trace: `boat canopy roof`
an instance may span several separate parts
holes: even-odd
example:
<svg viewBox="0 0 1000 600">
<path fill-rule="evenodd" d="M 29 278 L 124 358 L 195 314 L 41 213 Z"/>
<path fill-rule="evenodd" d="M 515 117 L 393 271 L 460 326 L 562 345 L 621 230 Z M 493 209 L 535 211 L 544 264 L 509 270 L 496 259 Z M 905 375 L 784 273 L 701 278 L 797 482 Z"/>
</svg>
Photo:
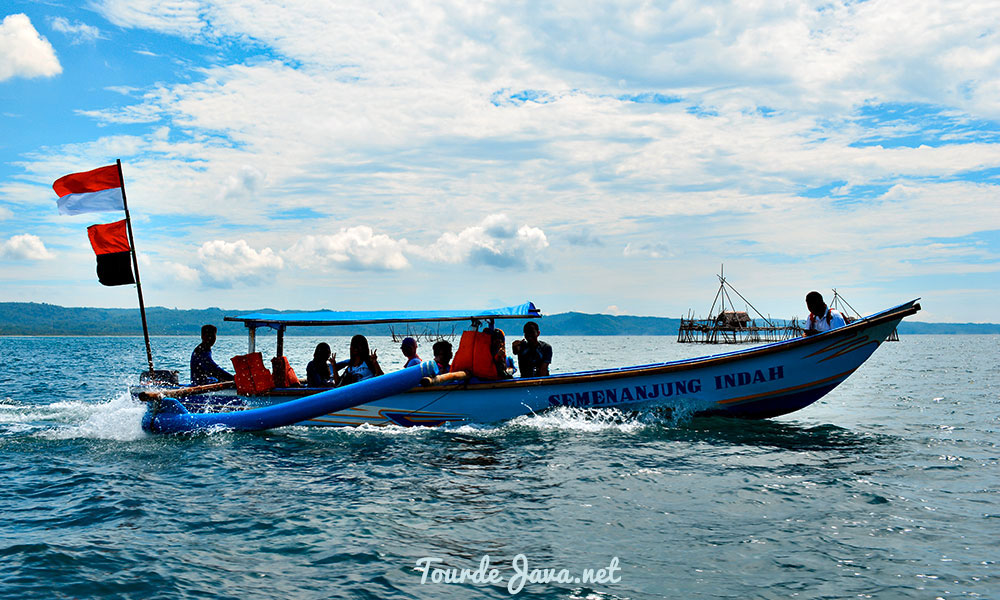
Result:
<svg viewBox="0 0 1000 600">
<path fill-rule="evenodd" d="M 288 326 L 328 326 L 397 323 L 463 321 L 473 319 L 485 320 L 490 319 L 539 318 L 543 315 L 531 301 L 518 305 L 498 308 L 477 310 L 393 311 L 321 311 L 290 313 L 253 313 L 223 318 L 227 321 L 243 322 L 247 327 L 253 328 L 266 326 L 278 329 Z"/>
</svg>

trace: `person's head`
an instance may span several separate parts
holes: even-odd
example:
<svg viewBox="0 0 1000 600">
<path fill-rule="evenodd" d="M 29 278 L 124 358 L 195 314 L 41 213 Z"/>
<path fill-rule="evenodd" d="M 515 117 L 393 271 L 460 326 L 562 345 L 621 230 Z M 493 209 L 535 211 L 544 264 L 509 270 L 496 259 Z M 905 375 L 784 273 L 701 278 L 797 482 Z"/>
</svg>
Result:
<svg viewBox="0 0 1000 600">
<path fill-rule="evenodd" d="M 524 325 L 523 330 L 524 336 L 527 341 L 532 343 L 536 342 L 540 334 L 540 330 L 538 324 L 532 321 L 529 321 Z"/>
<path fill-rule="evenodd" d="M 445 365 L 450 364 L 453 355 L 452 344 L 444 339 L 435 343 L 432 348 L 435 359 L 438 363 Z"/>
<path fill-rule="evenodd" d="M 493 328 L 491 335 L 491 352 L 495 353 L 498 352 L 501 348 L 505 348 L 505 334 L 503 330 L 498 328 Z"/>
<path fill-rule="evenodd" d="M 826 311 L 826 305 L 821 294 L 816 291 L 811 291 L 806 296 L 806 301 L 807 307 L 812 314 L 822 316 Z"/>
<path fill-rule="evenodd" d="M 408 358 L 412 358 L 416 356 L 417 346 L 417 342 L 414 338 L 410 337 L 405 337 L 402 341 L 401 346 L 401 350 L 404 355 Z"/>
<path fill-rule="evenodd" d="M 215 343 L 217 335 L 217 328 L 211 324 L 207 324 L 201 327 L 201 336 L 202 342 L 209 346 L 211 346 Z"/>
<path fill-rule="evenodd" d="M 319 361 L 324 362 L 328 361 L 332 354 L 332 350 L 328 344 L 324 342 L 320 342 L 316 347 L 314 353 L 314 359 Z"/>
<path fill-rule="evenodd" d="M 350 358 L 352 363 L 357 364 L 363 361 L 367 361 L 370 357 L 370 353 L 368 341 L 365 336 L 360 334 L 352 337 L 350 348 Z"/>
</svg>

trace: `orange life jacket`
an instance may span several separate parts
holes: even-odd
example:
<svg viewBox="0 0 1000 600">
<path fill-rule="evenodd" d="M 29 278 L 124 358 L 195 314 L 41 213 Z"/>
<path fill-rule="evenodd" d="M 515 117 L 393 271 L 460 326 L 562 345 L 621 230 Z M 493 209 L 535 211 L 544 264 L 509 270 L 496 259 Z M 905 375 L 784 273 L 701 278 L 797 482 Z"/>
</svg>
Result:
<svg viewBox="0 0 1000 600">
<path fill-rule="evenodd" d="M 241 395 L 254 395 L 269 391 L 275 387 L 272 375 L 264 366 L 261 352 L 256 352 L 251 354 L 234 356 L 232 360 L 235 371 L 234 377 L 237 393 Z"/>
<path fill-rule="evenodd" d="M 290 364 L 288 360 L 285 356 L 271 358 L 274 387 L 279 388 L 296 387 L 300 387 L 301 383 Z"/>
</svg>

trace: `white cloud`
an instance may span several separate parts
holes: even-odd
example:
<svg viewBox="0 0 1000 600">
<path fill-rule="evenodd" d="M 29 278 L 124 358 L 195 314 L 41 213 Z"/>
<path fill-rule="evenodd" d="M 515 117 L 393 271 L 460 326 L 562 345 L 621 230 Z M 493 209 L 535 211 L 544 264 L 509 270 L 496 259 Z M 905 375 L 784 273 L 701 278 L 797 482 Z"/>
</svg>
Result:
<svg viewBox="0 0 1000 600">
<path fill-rule="evenodd" d="M 229 242 L 220 239 L 204 243 L 198 250 L 199 267 L 208 283 L 222 287 L 228 287 L 238 282 L 249 282 L 258 281 L 261 276 L 270 277 L 273 271 L 282 269 L 284 265 L 282 258 L 269 248 L 258 251 L 253 248 L 244 240 Z M 175 273 L 190 277 L 190 273 L 175 269 Z"/>
<path fill-rule="evenodd" d="M 27 16 L 23 14 L 13 14 L 6 16 L 0 26 L 0 82 L 15 77 L 51 77 L 61 73 L 62 68 L 50 43 L 38 33 Z"/>
<path fill-rule="evenodd" d="M 668 245 L 662 243 L 642 244 L 634 244 L 630 242 L 623 248 L 623 255 L 627 257 L 641 257 L 657 259 L 673 256 Z"/>
<path fill-rule="evenodd" d="M 98 39 L 104 38 L 98 28 L 79 21 L 71 23 L 69 20 L 63 17 L 56 17 L 51 19 L 51 26 L 53 30 L 63 33 L 72 38 L 74 44 L 93 42 Z"/>
<path fill-rule="evenodd" d="M 12 260 L 46 260 L 54 258 L 54 254 L 49 251 L 39 237 L 31 234 L 21 234 L 13 236 L 7 240 L 0 243 L 0 258 Z"/>
<path fill-rule="evenodd" d="M 8 219 L 13 216 L 13 212 L 9 209 L 5 207 L 0 206 L 0 221 Z"/>
<path fill-rule="evenodd" d="M 167 276 L 177 281 L 185 284 L 194 285 L 198 284 L 201 280 L 201 275 L 198 270 L 186 265 L 171 261 L 167 261 L 159 265 L 167 275 Z"/>
<path fill-rule="evenodd" d="M 502 269 L 521 269 L 533 267 L 544 267 L 541 254 L 543 250 L 549 246 L 546 236 L 540 228 L 524 225 L 518 227 L 504 214 L 494 214 L 486 217 L 480 225 L 469 227 L 456 234 L 448 232 L 440 236 L 436 243 L 420 251 L 432 260 L 449 263 L 465 262 L 474 265 L 484 265 Z"/>
<path fill-rule="evenodd" d="M 406 240 L 395 240 L 384 234 L 375 234 L 372 228 L 367 226 L 356 226 L 349 228 L 342 228 L 338 233 L 330 235 L 306 235 L 284 253 L 288 261 L 305 270 L 326 271 L 335 266 L 353 270 L 401 270 L 411 265 L 403 252 L 408 246 Z"/>
<path fill-rule="evenodd" d="M 206 8 L 197 0 L 104 0 L 97 7 L 104 16 L 113 23 L 120 26 L 149 29 L 175 35 L 194 36 L 201 32 L 206 27 L 200 16 Z"/>
<path fill-rule="evenodd" d="M 265 179 L 265 174 L 254 167 L 249 165 L 241 165 L 237 172 L 226 177 L 219 195 L 220 199 L 228 201 L 235 200 L 244 200 L 253 198 L 261 187 Z"/>
</svg>

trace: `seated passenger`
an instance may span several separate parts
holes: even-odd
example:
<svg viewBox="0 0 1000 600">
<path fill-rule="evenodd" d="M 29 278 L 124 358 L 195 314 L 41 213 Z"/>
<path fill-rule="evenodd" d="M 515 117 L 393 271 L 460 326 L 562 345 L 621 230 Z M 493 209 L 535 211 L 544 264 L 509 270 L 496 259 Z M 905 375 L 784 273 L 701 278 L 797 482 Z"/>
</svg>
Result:
<svg viewBox="0 0 1000 600">
<path fill-rule="evenodd" d="M 523 327 L 524 339 L 515 341 L 512 346 L 512 350 L 518 358 L 518 363 L 521 373 L 521 377 L 535 377 L 548 376 L 553 351 L 550 345 L 538 339 L 540 332 L 538 324 L 530 321 Z"/>
<path fill-rule="evenodd" d="M 417 354 L 417 341 L 411 337 L 407 337 L 402 340 L 401 349 L 402 353 L 407 359 L 404 365 L 404 368 L 410 367 L 415 365 L 419 365 L 422 361 Z"/>
<path fill-rule="evenodd" d="M 513 377 L 512 361 L 508 361 L 505 349 L 505 333 L 500 329 L 485 330 L 491 332 L 492 336 L 490 349 L 493 359 L 493 363 L 496 368 L 498 378 L 503 379 L 508 379 Z"/>
<path fill-rule="evenodd" d="M 368 341 L 364 335 L 356 335 L 351 339 L 350 352 L 350 360 L 337 386 L 341 386 L 350 384 L 384 374 L 377 361 L 377 351 L 370 351 Z"/>
<path fill-rule="evenodd" d="M 234 380 L 234 376 L 221 368 L 213 359 L 211 352 L 211 348 L 216 341 L 217 333 L 217 327 L 206 323 L 201 329 L 201 342 L 193 351 L 190 360 L 191 381 L 195 385 L 201 385 Z"/>
<path fill-rule="evenodd" d="M 444 339 L 435 343 L 432 347 L 436 369 L 438 375 L 444 374 L 450 372 L 450 365 L 453 355 L 452 344 Z"/>
<path fill-rule="evenodd" d="M 838 311 L 828 308 L 823 299 L 822 295 L 818 291 L 813 291 L 806 295 L 806 303 L 810 313 L 807 322 L 807 327 L 804 335 L 808 336 L 827 331 L 840 327 L 844 327 L 846 323 L 843 317 Z"/>
<path fill-rule="evenodd" d="M 331 354 L 331 348 L 327 343 L 321 342 L 315 348 L 313 360 L 308 363 L 306 371 L 307 375 L 307 387 L 314 388 L 325 388 L 334 387 L 340 382 L 340 377 L 336 367 L 336 354 Z"/>
</svg>

